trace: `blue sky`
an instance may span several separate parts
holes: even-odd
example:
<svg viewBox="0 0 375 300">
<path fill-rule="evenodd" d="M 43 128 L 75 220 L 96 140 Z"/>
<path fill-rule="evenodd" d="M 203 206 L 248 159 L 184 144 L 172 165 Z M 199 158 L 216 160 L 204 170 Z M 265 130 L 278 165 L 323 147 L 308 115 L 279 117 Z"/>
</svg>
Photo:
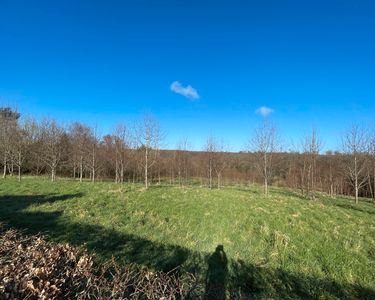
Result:
<svg viewBox="0 0 375 300">
<path fill-rule="evenodd" d="M 77 120 L 99 125 L 103 133 L 109 132 L 118 121 L 134 121 L 146 112 L 156 115 L 167 134 L 164 147 L 173 148 L 180 138 L 187 137 L 195 149 L 199 149 L 208 135 L 212 134 L 224 140 L 234 151 L 242 149 L 254 128 L 265 118 L 255 111 L 262 106 L 274 110 L 266 117 L 276 123 L 286 144 L 295 143 L 313 126 L 320 132 L 326 149 L 339 148 L 341 133 L 354 122 L 374 126 L 375 99 L 375 1 L 266 1 L 162 1 L 141 0 L 121 1 L 32 1 L 0 0 L 0 104 L 12 104 L 25 114 L 53 117 L 65 124 Z"/>
</svg>

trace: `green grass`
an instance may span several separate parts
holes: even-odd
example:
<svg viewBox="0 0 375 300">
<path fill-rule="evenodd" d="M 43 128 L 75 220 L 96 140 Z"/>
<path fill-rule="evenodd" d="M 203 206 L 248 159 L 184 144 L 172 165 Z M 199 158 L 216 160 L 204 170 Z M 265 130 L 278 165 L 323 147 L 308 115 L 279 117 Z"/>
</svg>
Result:
<svg viewBox="0 0 375 300">
<path fill-rule="evenodd" d="M 217 190 L 195 187 L 154 186 L 145 191 L 141 185 L 120 185 L 106 182 L 82 183 L 66 180 L 51 183 L 45 178 L 27 177 L 20 183 L 12 179 L 0 180 L 0 221 L 12 227 L 24 229 L 31 233 L 42 231 L 53 241 L 67 242 L 95 252 L 98 260 L 105 260 L 114 257 L 122 263 L 134 263 L 154 269 L 167 271 L 179 267 L 178 272 L 190 271 L 196 275 L 200 283 L 195 295 L 205 295 L 208 299 L 212 290 L 222 297 L 230 295 L 265 298 L 342 299 L 375 299 L 375 205 L 364 200 L 357 206 L 348 198 L 332 199 L 321 195 L 316 201 L 302 199 L 296 192 L 285 189 L 273 188 L 268 198 L 263 197 L 260 187 L 229 187 Z"/>
</svg>

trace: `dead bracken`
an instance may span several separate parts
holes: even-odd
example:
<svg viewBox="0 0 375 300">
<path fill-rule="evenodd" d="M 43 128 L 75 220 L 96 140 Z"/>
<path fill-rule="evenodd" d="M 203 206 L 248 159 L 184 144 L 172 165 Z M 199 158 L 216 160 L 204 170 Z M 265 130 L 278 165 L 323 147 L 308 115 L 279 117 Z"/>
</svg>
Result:
<svg viewBox="0 0 375 300">
<path fill-rule="evenodd" d="M 79 251 L 68 244 L 56 244 L 49 242 L 41 235 L 28 235 L 14 229 L 7 229 L 0 224 L 0 299 L 129 299 L 183 299 L 194 284 L 194 276 L 186 274 L 183 279 L 175 272 L 154 272 L 132 265 L 124 267 L 117 264 L 114 259 L 104 264 L 96 264 L 91 255 Z"/>
</svg>

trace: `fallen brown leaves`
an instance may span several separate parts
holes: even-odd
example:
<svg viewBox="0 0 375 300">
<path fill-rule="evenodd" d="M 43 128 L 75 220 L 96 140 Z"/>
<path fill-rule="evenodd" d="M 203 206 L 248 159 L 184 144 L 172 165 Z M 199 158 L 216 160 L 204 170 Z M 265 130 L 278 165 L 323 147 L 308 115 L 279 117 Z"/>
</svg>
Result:
<svg viewBox="0 0 375 300">
<path fill-rule="evenodd" d="M 0 223 L 0 299 L 183 299 L 195 281 L 192 275 L 186 275 L 183 280 L 174 272 L 167 273 L 159 272 L 154 272 L 134 266 L 121 267 L 113 260 L 103 265 L 96 264 L 91 256 L 86 253 L 81 254 L 73 247 L 68 244 L 55 244 L 48 242 L 40 235 L 26 235 L 19 231 L 12 229 L 5 230 Z"/>
</svg>

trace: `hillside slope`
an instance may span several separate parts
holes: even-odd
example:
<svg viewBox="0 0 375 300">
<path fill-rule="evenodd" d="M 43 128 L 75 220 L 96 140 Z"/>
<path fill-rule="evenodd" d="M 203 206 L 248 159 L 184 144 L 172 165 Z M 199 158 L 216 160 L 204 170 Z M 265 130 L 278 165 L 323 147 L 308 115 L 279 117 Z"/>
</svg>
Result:
<svg viewBox="0 0 375 300">
<path fill-rule="evenodd" d="M 119 185 L 112 183 L 83 183 L 61 180 L 52 184 L 44 178 L 29 177 L 19 183 L 12 179 L 0 180 L 0 221 L 11 227 L 25 229 L 30 233 L 45 232 L 53 241 L 66 242 L 85 248 L 94 253 L 99 260 L 106 260 L 114 256 L 119 262 L 139 264 L 155 270 L 167 271 L 177 268 L 178 272 L 192 272 L 201 282 L 195 295 L 220 298 L 226 295 L 283 298 L 375 298 L 375 205 L 364 201 L 357 205 L 347 198 L 332 199 L 321 196 L 315 201 L 306 200 L 291 190 L 273 188 L 269 197 L 264 198 L 259 187 L 230 187 L 217 190 L 195 187 L 154 186 L 147 190 L 137 185 Z"/>
</svg>

